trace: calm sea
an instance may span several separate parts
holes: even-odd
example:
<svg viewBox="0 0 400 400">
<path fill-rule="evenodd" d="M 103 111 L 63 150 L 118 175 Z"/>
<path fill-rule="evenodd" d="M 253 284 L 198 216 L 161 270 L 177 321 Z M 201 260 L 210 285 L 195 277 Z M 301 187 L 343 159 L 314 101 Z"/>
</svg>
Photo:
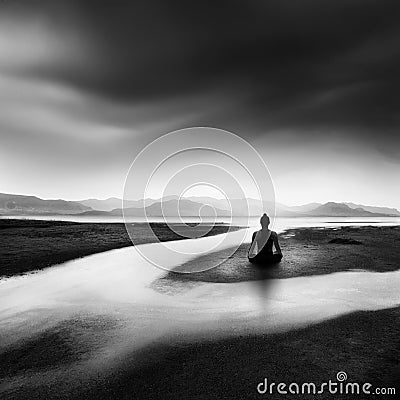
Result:
<svg viewBox="0 0 400 400">
<path fill-rule="evenodd" d="M 356 225 L 360 226 L 365 225 L 382 225 L 380 226 L 400 225 L 400 217 L 298 217 L 294 218 L 278 217 L 272 221 L 271 227 L 277 231 L 281 231 L 288 228 L 317 226 L 322 227 Z M 24 219 L 47 220 L 69 221 L 87 223 L 124 223 L 123 217 L 85 216 L 63 215 L 53 215 L 39 216 L 2 216 L 0 219 Z M 229 224 L 233 222 L 228 218 L 219 218 L 215 220 L 212 218 L 202 218 L 190 217 L 181 219 L 170 217 L 166 219 L 159 217 L 151 217 L 148 222 L 161 223 L 161 222 L 178 223 L 205 223 L 209 224 L 216 223 L 224 223 Z M 244 217 L 242 218 L 234 218 L 233 225 L 256 227 L 258 224 L 259 217 L 249 218 Z M 126 222 L 133 223 L 142 223 L 147 221 L 137 218 L 129 218 Z"/>
</svg>

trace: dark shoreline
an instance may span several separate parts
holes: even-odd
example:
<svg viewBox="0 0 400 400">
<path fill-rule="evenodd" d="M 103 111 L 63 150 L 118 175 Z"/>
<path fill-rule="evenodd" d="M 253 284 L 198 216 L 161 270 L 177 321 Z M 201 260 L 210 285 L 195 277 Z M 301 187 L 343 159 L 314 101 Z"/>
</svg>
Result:
<svg viewBox="0 0 400 400">
<path fill-rule="evenodd" d="M 0 258 L 1 262 L 0 277 L 8 277 L 43 269 L 61 263 L 93 254 L 126 247 L 133 245 L 127 232 L 124 223 L 86 223 L 63 221 L 52 221 L 21 219 L 0 219 Z M 187 238 L 171 230 L 166 223 L 153 223 L 152 228 L 159 241 L 183 240 Z M 149 236 L 148 230 L 144 227 L 148 225 L 137 223 L 135 227 L 135 244 L 141 244 L 155 242 L 154 236 Z M 213 226 L 207 236 L 220 234 L 240 227 L 230 227 L 224 224 Z M 205 229 L 210 225 L 204 224 Z"/>
</svg>

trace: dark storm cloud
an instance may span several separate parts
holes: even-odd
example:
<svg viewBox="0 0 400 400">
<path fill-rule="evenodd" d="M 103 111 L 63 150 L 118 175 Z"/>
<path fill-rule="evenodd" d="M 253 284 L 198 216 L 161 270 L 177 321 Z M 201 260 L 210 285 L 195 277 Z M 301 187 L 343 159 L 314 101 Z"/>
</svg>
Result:
<svg viewBox="0 0 400 400">
<path fill-rule="evenodd" d="M 17 2 L 8 8 L 12 15 L 24 14 L 36 16 L 57 31 L 73 32 L 81 49 L 81 57 L 73 56 L 60 62 L 38 62 L 33 65 L 15 67 L 14 72 L 61 82 L 113 101 L 138 103 L 182 99 L 198 94 L 221 92 L 225 106 L 222 112 L 209 115 L 197 122 L 230 128 L 243 127 L 260 133 L 278 129 L 295 129 L 302 131 L 313 129 L 336 129 L 356 132 L 361 131 L 370 139 L 378 128 L 387 136 L 393 139 L 393 129 L 398 128 L 400 47 L 400 5 L 399 1 L 341 0 L 311 1 L 205 1 L 199 2 L 177 1 L 137 1 L 133 2 L 79 1 L 66 2 L 44 1 Z"/>
<path fill-rule="evenodd" d="M 400 164 L 399 106 L 400 28 L 400 1 L 332 0 L 187 1 L 161 0 L 156 1 L 8 0 L 0 2 L 0 179 L 4 191 L 35 194 L 45 197 L 74 198 L 120 196 L 126 172 L 134 156 L 147 144 L 162 134 L 188 126 L 205 125 L 230 130 L 249 140 L 268 162 L 282 201 L 300 202 L 333 200 L 399 206 L 400 191 L 394 183 L 398 180 Z"/>
</svg>

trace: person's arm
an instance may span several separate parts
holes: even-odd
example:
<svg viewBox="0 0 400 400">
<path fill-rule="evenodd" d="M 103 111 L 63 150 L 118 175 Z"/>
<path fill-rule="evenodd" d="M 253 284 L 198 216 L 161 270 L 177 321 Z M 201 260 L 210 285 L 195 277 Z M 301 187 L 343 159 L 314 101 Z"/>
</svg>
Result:
<svg viewBox="0 0 400 400">
<path fill-rule="evenodd" d="M 254 232 L 252 236 L 252 243 L 253 243 L 257 233 L 258 232 Z"/>
<path fill-rule="evenodd" d="M 273 232 L 272 239 L 273 237 L 273 242 L 277 251 L 278 254 L 282 255 L 282 253 L 279 243 L 278 238 L 278 234 L 277 236 L 276 232 Z"/>
</svg>

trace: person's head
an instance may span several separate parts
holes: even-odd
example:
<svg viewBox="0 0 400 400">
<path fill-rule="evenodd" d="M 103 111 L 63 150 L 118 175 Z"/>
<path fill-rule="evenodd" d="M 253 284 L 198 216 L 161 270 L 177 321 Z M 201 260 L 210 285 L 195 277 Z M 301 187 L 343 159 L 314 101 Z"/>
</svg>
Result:
<svg viewBox="0 0 400 400">
<path fill-rule="evenodd" d="M 268 228 L 268 227 L 270 223 L 270 219 L 265 212 L 261 217 L 260 220 L 261 227 L 264 229 L 264 228 Z"/>
</svg>

